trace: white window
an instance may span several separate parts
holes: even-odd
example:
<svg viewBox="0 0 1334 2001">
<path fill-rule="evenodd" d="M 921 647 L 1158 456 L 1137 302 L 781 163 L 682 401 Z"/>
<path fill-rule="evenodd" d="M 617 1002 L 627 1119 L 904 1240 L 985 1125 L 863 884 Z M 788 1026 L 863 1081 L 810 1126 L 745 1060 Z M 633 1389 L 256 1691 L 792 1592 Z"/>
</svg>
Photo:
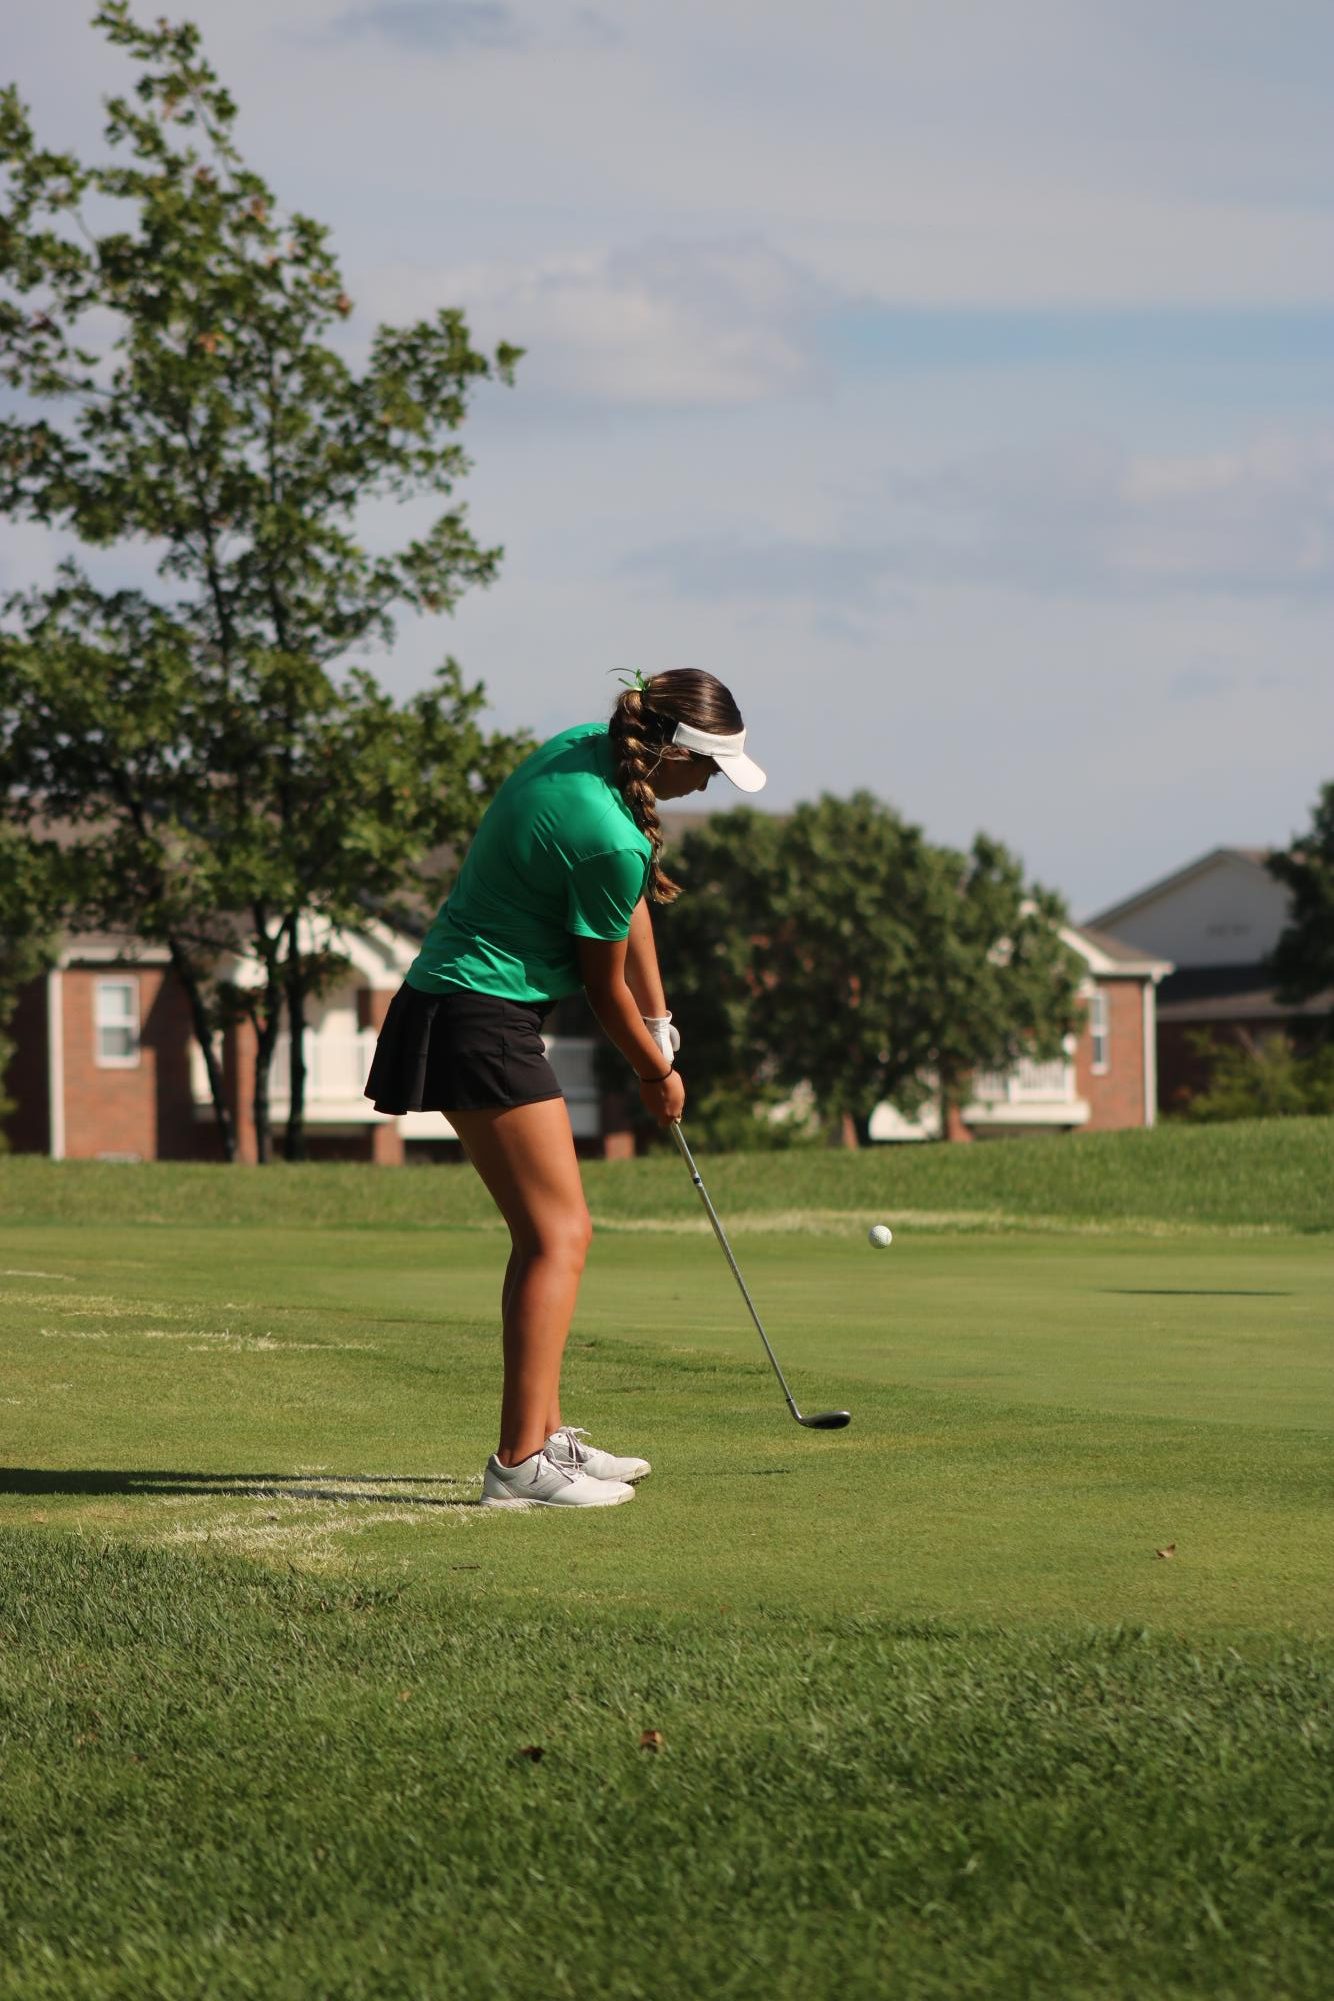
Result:
<svg viewBox="0 0 1334 2001">
<path fill-rule="evenodd" d="M 1088 1015 L 1092 1055 L 1092 1069 L 1094 1074 L 1106 1074 L 1110 1066 L 1110 1031 L 1108 999 L 1104 989 L 1095 987 L 1089 1000 Z"/>
<path fill-rule="evenodd" d="M 98 979 L 95 986 L 94 1010 L 95 1056 L 97 1067 L 137 1067 L 140 1060 L 140 1028 L 139 983 L 135 978 Z"/>
</svg>

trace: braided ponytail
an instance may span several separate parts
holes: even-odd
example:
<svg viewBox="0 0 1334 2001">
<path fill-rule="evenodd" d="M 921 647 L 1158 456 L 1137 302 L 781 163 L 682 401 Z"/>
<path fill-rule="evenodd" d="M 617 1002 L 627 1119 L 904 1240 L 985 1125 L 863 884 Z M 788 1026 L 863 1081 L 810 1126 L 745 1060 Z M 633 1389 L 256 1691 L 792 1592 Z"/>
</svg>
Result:
<svg viewBox="0 0 1334 2001">
<path fill-rule="evenodd" d="M 640 830 L 649 838 L 652 851 L 647 887 L 648 899 L 660 905 L 672 902 L 680 892 L 680 886 L 671 880 L 659 864 L 663 837 L 651 775 L 662 754 L 670 728 L 664 733 L 661 720 L 648 709 L 640 689 L 631 687 L 619 698 L 611 719 L 610 733 L 617 755 L 616 782 Z"/>
<path fill-rule="evenodd" d="M 616 755 L 616 782 L 639 828 L 649 839 L 652 851 L 647 889 L 650 900 L 665 905 L 680 895 L 680 886 L 668 877 L 659 863 L 663 837 L 652 778 L 660 761 L 688 759 L 693 753 L 673 747 L 671 739 L 679 722 L 711 734 L 730 735 L 743 729 L 742 717 L 730 692 L 713 676 L 700 670 L 669 670 L 627 687 L 614 708 L 608 729 Z"/>
</svg>

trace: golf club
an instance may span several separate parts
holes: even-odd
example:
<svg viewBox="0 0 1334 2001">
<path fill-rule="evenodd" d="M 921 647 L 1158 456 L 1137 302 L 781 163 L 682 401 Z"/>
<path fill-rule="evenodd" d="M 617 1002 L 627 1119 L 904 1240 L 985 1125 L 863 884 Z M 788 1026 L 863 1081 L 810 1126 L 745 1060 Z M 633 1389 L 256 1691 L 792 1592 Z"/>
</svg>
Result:
<svg viewBox="0 0 1334 2001">
<path fill-rule="evenodd" d="M 717 1238 L 739 1287 L 781 1387 L 792 1417 L 803 1427 L 830 1430 L 846 1427 L 852 1421 L 849 1411 L 832 1411 L 808 1415 L 802 1414 L 792 1396 L 735 1259 L 719 1219 L 699 1173 L 678 1121 L 671 1121 L 671 1131 L 703 1203 Z"/>
</svg>

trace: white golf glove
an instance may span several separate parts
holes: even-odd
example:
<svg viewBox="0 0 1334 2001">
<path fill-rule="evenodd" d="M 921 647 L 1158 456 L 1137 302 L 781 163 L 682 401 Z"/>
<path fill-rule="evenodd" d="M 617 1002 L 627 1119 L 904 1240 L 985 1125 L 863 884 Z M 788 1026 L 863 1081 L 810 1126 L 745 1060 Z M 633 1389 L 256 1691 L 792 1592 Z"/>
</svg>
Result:
<svg viewBox="0 0 1334 2001">
<path fill-rule="evenodd" d="M 644 1025 L 657 1044 L 666 1063 L 670 1066 L 674 1063 L 674 1057 L 680 1046 L 680 1034 L 672 1023 L 671 1012 L 661 1017 L 641 1016 Z"/>
</svg>

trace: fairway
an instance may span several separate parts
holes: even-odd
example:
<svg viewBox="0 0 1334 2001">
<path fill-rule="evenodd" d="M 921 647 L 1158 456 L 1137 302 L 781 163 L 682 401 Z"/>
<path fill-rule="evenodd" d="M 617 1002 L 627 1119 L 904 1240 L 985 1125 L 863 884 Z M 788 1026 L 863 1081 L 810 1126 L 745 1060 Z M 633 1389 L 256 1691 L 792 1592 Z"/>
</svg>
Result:
<svg viewBox="0 0 1334 2001">
<path fill-rule="evenodd" d="M 332 1227 L 295 1208 L 264 1223 L 28 1220 L 0 1232 L 0 1312 L 7 1626 L 25 1637 L 7 1681 L 10 1833 L 65 1856 L 46 1889 L 11 1893 L 7 1921 L 21 1974 L 1 1994 L 502 1994 L 526 1964 L 506 1911 L 562 1926 L 599 1953 L 602 1992 L 626 1997 L 704 1983 L 720 1994 L 807 1993 L 829 1973 L 846 1993 L 1316 1996 L 1328 1931 L 1328 1786 L 1333 1247 L 1327 1234 L 1207 1227 L 904 1225 L 880 1252 L 843 1198 L 787 1218 L 744 1215 L 734 1246 L 799 1402 L 850 1407 L 852 1428 L 830 1437 L 793 1425 L 708 1226 L 687 1214 L 609 1215 L 594 1245 L 570 1348 L 566 1418 L 655 1464 L 632 1506 L 596 1515 L 493 1516 L 476 1506 L 498 1390 L 496 1303 L 506 1239 L 480 1215 L 462 1227 Z M 532 1811 L 559 1813 L 563 1787 L 604 1829 L 563 1890 L 518 1866 L 478 1876 L 494 1815 L 513 1841 Z M 76 1816 L 126 1815 L 152 1854 L 157 1910 L 116 1874 L 116 1845 L 64 1831 L 41 1774 L 55 1768 Z M 432 1861 L 389 1840 L 392 1800 L 406 1787 L 430 1796 L 449 1833 Z M 198 1839 L 219 1859 L 209 1889 L 171 1857 Z M 105 1924 L 78 1893 L 85 1869 L 112 1885 Z M 1279 1838 L 1302 1858 L 1283 1887 L 1261 1860 Z M 173 1940 L 199 1895 L 213 1944 Z M 256 1889 L 260 1856 L 289 1884 L 285 1906 Z M 115 1982 L 140 1946 L 160 1988 Z M 244 1740 L 260 1763 L 244 1780 L 216 1765 Z M 607 1961 L 624 1926 L 641 1940 L 621 1974 Z M 792 1839 L 755 1843 L 772 1811 L 788 1816 Z M 383 1901 L 372 1911 L 352 1886 L 379 1872 Z M 844 1809 L 861 1833 L 836 1870 Z M 318 1847 L 329 1859 L 313 1886 L 297 1863 Z M 685 1931 L 652 1916 L 672 1896 Z M 458 1958 L 454 1926 L 482 1929 Z M 421 1903 L 400 1934 L 388 1912 Z"/>
<path fill-rule="evenodd" d="M 740 1235 L 736 1249 L 799 1398 L 853 1408 L 847 1437 L 808 1436 L 790 1422 L 726 1265 L 708 1233 L 619 1231 L 596 1243 L 572 1339 L 567 1416 L 619 1448 L 645 1451 L 658 1470 L 630 1513 L 614 1521 L 492 1519 L 473 1509 L 494 1423 L 497 1294 L 505 1243 L 499 1232 L 246 1231 L 243 1259 L 230 1231 L 169 1229 L 127 1237 L 92 1227 L 6 1232 L 0 1292 L 9 1360 L 5 1427 L 27 1469 L 0 1474 L 7 1516 L 176 1542 L 207 1538 L 280 1556 L 446 1574 L 466 1534 L 469 1559 L 499 1591 L 543 1590 L 554 1547 L 582 1590 L 668 1609 L 726 1602 L 855 1613 L 1164 1622 L 1195 1631 L 1317 1631 L 1329 1607 L 1324 1478 L 1334 1417 L 1329 1351 L 1331 1253 L 1322 1239 L 986 1237 L 902 1232 L 891 1252 L 873 1252 L 860 1235 Z M 324 1477 L 358 1483 L 358 1498 L 317 1498 Z"/>
</svg>

